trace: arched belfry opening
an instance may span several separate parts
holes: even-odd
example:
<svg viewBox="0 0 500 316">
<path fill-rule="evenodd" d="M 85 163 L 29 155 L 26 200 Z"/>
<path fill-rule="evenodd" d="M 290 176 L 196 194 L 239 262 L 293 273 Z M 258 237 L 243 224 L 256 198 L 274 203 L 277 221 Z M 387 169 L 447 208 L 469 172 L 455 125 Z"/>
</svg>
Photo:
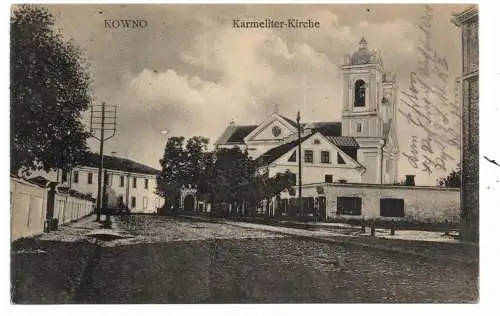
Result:
<svg viewBox="0 0 500 316">
<path fill-rule="evenodd" d="M 362 80 L 358 80 L 355 82 L 354 93 L 355 98 L 354 102 L 354 106 L 358 106 L 360 107 L 365 106 L 366 98 L 366 85 L 364 81 Z"/>
</svg>

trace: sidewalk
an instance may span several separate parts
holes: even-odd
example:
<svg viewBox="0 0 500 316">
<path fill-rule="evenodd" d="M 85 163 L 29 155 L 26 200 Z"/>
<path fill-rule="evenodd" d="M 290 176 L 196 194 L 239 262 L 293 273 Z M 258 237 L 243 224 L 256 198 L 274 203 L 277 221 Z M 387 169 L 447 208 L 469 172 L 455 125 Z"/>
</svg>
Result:
<svg viewBox="0 0 500 316">
<path fill-rule="evenodd" d="M 370 229 L 366 228 L 366 233 L 361 233 L 361 228 L 352 225 L 336 223 L 323 223 L 319 225 L 317 229 L 304 229 L 255 223 L 234 221 L 234 220 L 219 219 L 218 221 L 225 224 L 243 228 L 277 233 L 300 238 L 305 238 L 319 242 L 340 243 L 384 251 L 388 251 L 403 254 L 412 255 L 427 259 L 452 260 L 467 264 L 477 264 L 479 259 L 479 246 L 469 243 L 464 243 L 446 236 L 440 236 L 444 233 L 437 232 L 417 231 L 411 231 L 407 230 L 397 231 L 395 236 L 390 236 L 390 230 L 376 228 L 376 237 L 370 237 Z M 217 220 L 201 215 L 182 215 L 182 217 L 205 221 L 212 221 Z"/>
<path fill-rule="evenodd" d="M 376 237 L 380 238 L 391 239 L 410 240 L 414 240 L 450 243 L 464 243 L 453 237 L 454 236 L 447 235 L 442 231 L 433 231 L 402 229 L 396 229 L 395 235 L 390 235 L 390 229 L 376 227 Z M 279 221 L 283 226 L 287 226 L 287 224 L 309 226 L 307 227 L 315 226 L 320 230 L 330 231 L 337 234 L 355 236 L 370 236 L 370 227 L 366 225 L 366 233 L 361 233 L 361 226 L 354 225 L 343 223 L 321 223 L 304 225 L 304 223 L 289 221 Z"/>
<path fill-rule="evenodd" d="M 96 222 L 96 216 L 92 215 L 71 223 L 59 226 L 57 230 L 52 231 L 34 237 L 35 240 L 46 241 L 77 242 L 87 241 L 88 242 L 94 242 L 96 238 L 102 241 L 108 241 L 114 239 L 126 238 L 130 237 L 126 232 L 117 228 L 113 216 L 111 216 L 111 228 L 107 229 L 103 228 L 103 225 L 105 217 L 103 215 L 100 222 Z"/>
</svg>

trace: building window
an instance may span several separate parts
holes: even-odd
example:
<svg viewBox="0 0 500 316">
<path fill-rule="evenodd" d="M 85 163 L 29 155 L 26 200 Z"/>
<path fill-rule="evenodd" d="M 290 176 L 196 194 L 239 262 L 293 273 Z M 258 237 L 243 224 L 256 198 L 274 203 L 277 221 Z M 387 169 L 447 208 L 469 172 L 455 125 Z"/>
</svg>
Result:
<svg viewBox="0 0 500 316">
<path fill-rule="evenodd" d="M 132 183 L 133 188 L 136 188 L 137 186 L 137 178 L 135 177 L 131 180 L 133 180 Z"/>
<path fill-rule="evenodd" d="M 74 171 L 73 174 L 73 183 L 78 183 L 79 181 L 79 175 L 78 171 Z"/>
<path fill-rule="evenodd" d="M 321 163 L 330 163 L 330 152 L 328 151 L 321 151 Z"/>
<path fill-rule="evenodd" d="M 304 162 L 309 163 L 313 163 L 313 151 L 311 150 L 305 150 L 304 153 Z"/>
<path fill-rule="evenodd" d="M 333 176 L 331 175 L 325 175 L 325 182 L 328 183 L 332 183 L 333 181 Z"/>
<path fill-rule="evenodd" d="M 105 173 L 105 176 L 104 180 L 106 185 L 110 187 L 112 186 L 113 180 L 113 175 L 109 173 Z"/>
<path fill-rule="evenodd" d="M 361 215 L 361 202 L 362 202 L 361 198 L 357 197 L 337 197 L 337 214 L 350 215 Z"/>
<path fill-rule="evenodd" d="M 385 217 L 404 217 L 404 199 L 385 198 L 381 198 L 383 199 L 380 199 L 380 216 Z"/>
<path fill-rule="evenodd" d="M 390 161 L 388 160 L 386 160 L 386 172 L 389 173 L 390 169 Z"/>
<path fill-rule="evenodd" d="M 131 207 L 134 208 L 136 207 L 136 197 L 132 196 L 131 199 Z"/>
<path fill-rule="evenodd" d="M 358 122 L 357 125 L 357 132 L 360 133 L 362 132 L 362 123 Z"/>
<path fill-rule="evenodd" d="M 343 158 L 340 154 L 341 153 L 337 153 L 337 163 L 340 164 L 345 164 L 345 160 Z"/>
<path fill-rule="evenodd" d="M 88 179 L 87 183 L 90 184 L 94 183 L 93 182 L 93 174 L 92 172 L 88 172 Z"/>
<path fill-rule="evenodd" d="M 144 188 L 147 189 L 148 189 L 148 179 L 144 179 Z"/>
<path fill-rule="evenodd" d="M 355 94 L 354 92 L 355 99 L 354 106 L 358 107 L 362 107 L 365 106 L 366 86 L 365 82 L 362 80 L 357 80 L 355 83 Z"/>
<path fill-rule="evenodd" d="M 148 199 L 149 198 L 145 197 L 143 199 L 143 209 L 147 209 L 148 207 Z"/>
<path fill-rule="evenodd" d="M 67 171 L 62 171 L 62 175 L 61 180 L 62 183 L 67 182 L 67 178 L 68 174 Z"/>
<path fill-rule="evenodd" d="M 296 153 L 297 153 L 295 150 L 289 158 L 288 161 L 291 162 L 296 162 Z"/>
<path fill-rule="evenodd" d="M 124 187 L 124 183 L 125 177 L 124 176 L 120 176 L 120 187 Z"/>
</svg>

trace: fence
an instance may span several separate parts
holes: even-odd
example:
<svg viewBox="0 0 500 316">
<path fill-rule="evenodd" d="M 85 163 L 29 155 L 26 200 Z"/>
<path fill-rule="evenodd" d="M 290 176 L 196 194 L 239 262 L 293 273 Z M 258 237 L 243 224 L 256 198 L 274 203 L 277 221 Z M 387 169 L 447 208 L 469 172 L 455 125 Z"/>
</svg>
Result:
<svg viewBox="0 0 500 316">
<path fill-rule="evenodd" d="M 38 185 L 29 181 L 14 177 L 10 177 L 10 192 L 11 214 L 11 242 L 22 237 L 28 237 L 43 233 L 46 215 L 47 197 L 47 188 Z"/>
<path fill-rule="evenodd" d="M 54 202 L 54 214 L 53 218 L 57 220 L 60 225 L 64 224 L 80 219 L 89 215 L 93 213 L 94 209 L 94 202 L 87 196 L 80 195 L 76 192 L 71 191 L 67 192 L 59 189 L 55 195 Z"/>
<path fill-rule="evenodd" d="M 89 195 L 85 195 L 65 187 L 57 187 L 48 181 L 44 182 L 37 182 L 16 177 L 11 175 L 10 180 L 11 226 L 11 241 L 40 234 L 47 230 L 55 218 L 59 225 L 65 224 L 82 218 L 91 214 L 94 209 L 94 201 Z"/>
</svg>

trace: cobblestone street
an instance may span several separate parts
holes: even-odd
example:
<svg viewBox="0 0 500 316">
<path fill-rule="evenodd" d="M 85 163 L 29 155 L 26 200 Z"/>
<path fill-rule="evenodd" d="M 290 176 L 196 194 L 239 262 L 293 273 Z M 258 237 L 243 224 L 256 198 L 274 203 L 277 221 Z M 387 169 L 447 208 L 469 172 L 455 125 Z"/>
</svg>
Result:
<svg viewBox="0 0 500 316">
<path fill-rule="evenodd" d="M 39 239 L 35 244 L 44 253 L 18 252 L 13 254 L 13 271 L 14 299 L 17 291 L 23 293 L 23 297 L 17 297 L 18 303 L 44 301 L 40 294 L 53 289 L 51 299 L 63 302 L 92 303 L 296 303 L 310 302 L 325 303 L 380 302 L 471 302 L 477 300 L 478 270 L 477 265 L 426 260 L 409 255 L 367 249 L 335 242 L 324 243 L 224 224 L 155 216 L 130 216 L 114 218 L 117 229 L 130 235 L 130 238 L 106 242 L 98 247 L 89 242 L 56 242 Z M 80 267 L 83 281 L 75 282 L 75 266 Z M 73 290 L 57 289 L 62 285 L 80 284 Z M 39 268 L 48 262 L 52 265 L 51 269 Z M 62 260 L 57 260 L 63 253 L 67 256 Z"/>
</svg>

